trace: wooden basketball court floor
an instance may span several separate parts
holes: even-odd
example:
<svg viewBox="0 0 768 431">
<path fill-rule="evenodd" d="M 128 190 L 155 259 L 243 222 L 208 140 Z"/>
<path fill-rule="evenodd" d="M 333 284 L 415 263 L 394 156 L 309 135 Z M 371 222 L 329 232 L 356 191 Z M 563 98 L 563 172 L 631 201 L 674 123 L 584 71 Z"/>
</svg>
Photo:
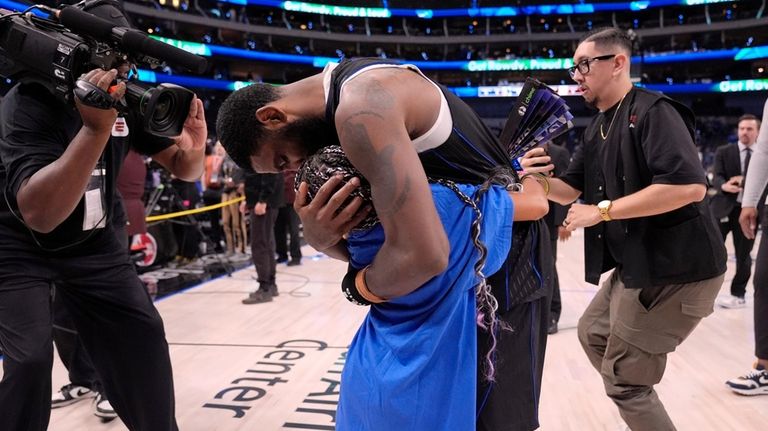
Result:
<svg viewBox="0 0 768 431">
<path fill-rule="evenodd" d="M 253 266 L 158 301 L 157 306 L 164 319 L 174 370 L 178 421 L 181 431 L 224 431 L 332 430 L 341 370 L 348 345 L 367 309 L 346 302 L 338 287 L 346 264 L 318 255 L 307 246 L 302 266 L 278 265 L 279 296 L 270 304 L 244 305 L 239 301 L 255 288 Z M 753 360 L 752 288 L 750 283 L 747 308 L 736 310 L 716 309 L 677 351 L 669 356 L 665 378 L 656 388 L 680 431 L 768 431 L 768 396 L 746 397 L 732 394 L 723 382 L 748 370 Z M 560 332 L 549 337 L 540 409 L 541 431 L 612 431 L 625 429 L 615 408 L 604 394 L 600 376 L 591 368 L 577 341 L 575 323 L 598 288 L 583 282 L 583 236 L 577 231 L 568 243 L 560 243 L 558 259 L 563 305 Z M 103 425 L 92 413 L 89 401 L 52 411 L 50 431 L 126 430 L 119 419 Z M 53 372 L 54 389 L 67 383 L 66 372 L 57 357 Z M 732 253 L 722 295 L 727 295 L 734 264 Z"/>
</svg>

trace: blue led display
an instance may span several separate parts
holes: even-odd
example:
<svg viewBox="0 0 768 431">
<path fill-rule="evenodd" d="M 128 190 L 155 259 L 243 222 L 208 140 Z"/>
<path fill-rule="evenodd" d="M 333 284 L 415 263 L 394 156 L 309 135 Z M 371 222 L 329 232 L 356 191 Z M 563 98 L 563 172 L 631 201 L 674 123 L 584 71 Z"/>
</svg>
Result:
<svg viewBox="0 0 768 431">
<path fill-rule="evenodd" d="M 761 91 L 768 91 L 768 80 L 761 79 L 741 81 L 725 81 L 707 84 L 647 84 L 642 86 L 649 89 L 669 94 L 726 92 Z M 208 78 L 200 78 L 187 76 L 160 74 L 149 70 L 139 69 L 139 81 L 156 84 L 163 83 L 171 83 L 186 87 L 212 89 L 226 91 L 233 91 L 251 84 L 250 82 L 217 80 Z M 479 87 L 450 87 L 449 89 L 458 96 L 464 98 L 474 98 L 479 96 Z M 566 97 L 581 97 L 576 94 L 566 94 Z"/>
<path fill-rule="evenodd" d="M 768 46 L 759 46 L 740 49 L 732 49 L 651 55 L 643 57 L 642 61 L 646 64 L 659 64 L 681 62 L 723 60 L 748 60 L 768 57 Z M 213 56 L 225 56 L 260 61 L 289 63 L 310 65 L 321 69 L 329 62 L 336 62 L 339 58 L 327 57 L 319 57 L 256 51 L 217 45 L 193 43 L 205 47 L 204 51 L 209 52 Z M 477 62 L 459 61 L 410 61 L 393 59 L 391 60 L 415 65 L 424 70 L 472 70 L 469 64 Z M 638 63 L 642 58 L 634 55 L 631 60 Z M 206 55 L 200 52 L 192 52 L 196 54 Z"/>
<path fill-rule="evenodd" d="M 755 59 L 764 58 L 768 57 L 768 46 L 761 46 L 757 47 L 753 47 L 745 48 L 737 50 L 739 52 L 734 55 L 734 60 L 750 60 Z"/>
<path fill-rule="evenodd" d="M 517 6 L 437 9 L 369 8 L 391 16 L 416 17 L 427 19 L 442 17 L 505 17 L 522 15 L 579 14 L 587 14 L 602 11 L 637 11 L 666 6 L 686 6 L 739 1 L 737 0 L 647 0 L 627 2 L 564 4 L 555 4 L 515 7 Z M 333 15 L 335 6 L 312 2 L 284 2 L 272 0 L 222 0 L 220 1 L 241 5 L 248 4 L 281 8 L 294 11 L 297 4 L 305 4 L 325 10 L 317 13 L 325 13 Z M 291 3 L 290 7 L 286 8 L 284 3 Z"/>
</svg>

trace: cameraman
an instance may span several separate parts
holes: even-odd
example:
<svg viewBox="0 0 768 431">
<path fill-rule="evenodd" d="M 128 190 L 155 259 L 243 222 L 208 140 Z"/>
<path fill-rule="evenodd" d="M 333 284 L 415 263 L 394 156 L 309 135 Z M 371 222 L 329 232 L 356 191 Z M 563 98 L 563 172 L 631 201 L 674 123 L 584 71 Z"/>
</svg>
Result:
<svg viewBox="0 0 768 431">
<path fill-rule="evenodd" d="M 46 430 L 50 418 L 52 350 L 51 331 L 51 286 L 55 281 L 57 298 L 67 307 L 116 412 L 130 430 L 176 430 L 171 365 L 162 321 L 137 275 L 125 247 L 125 215 L 114 184 L 129 146 L 148 154 L 180 178 L 191 180 L 201 177 L 207 131 L 201 100 L 193 99 L 181 136 L 169 140 L 146 135 L 132 113 L 120 118 L 116 110 L 93 108 L 76 99 L 76 109 L 62 102 L 40 84 L 24 83 L 12 87 L 0 105 L 0 186 L 4 192 L 0 203 L 0 337 L 4 352 L 4 373 L 0 385 L 0 423 L 5 430 Z M 116 79 L 118 71 L 94 69 L 80 78 L 107 91 Z M 125 93 L 124 83 L 112 86 L 111 98 L 120 99 Z M 107 5 L 108 13 L 118 9 Z"/>
</svg>

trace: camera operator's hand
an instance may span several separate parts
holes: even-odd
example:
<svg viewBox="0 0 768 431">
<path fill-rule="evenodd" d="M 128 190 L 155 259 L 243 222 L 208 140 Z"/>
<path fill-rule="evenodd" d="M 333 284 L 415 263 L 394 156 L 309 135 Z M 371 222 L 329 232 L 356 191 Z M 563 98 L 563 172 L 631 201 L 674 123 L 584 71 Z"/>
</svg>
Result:
<svg viewBox="0 0 768 431">
<path fill-rule="evenodd" d="M 113 108 L 107 109 L 103 109 L 87 105 L 81 101 L 79 97 L 75 97 L 76 106 L 80 114 L 84 127 L 98 133 L 103 133 L 110 130 L 113 126 L 117 115 L 117 110 Z M 78 78 L 91 84 L 108 93 L 113 99 L 118 100 L 124 96 L 125 92 L 125 83 L 119 83 L 110 90 L 111 85 L 115 80 L 118 72 L 114 69 L 107 71 L 100 69 L 94 69 L 83 76 Z"/>
<path fill-rule="evenodd" d="M 78 78 L 79 85 L 75 90 L 75 103 L 84 124 L 77 133 L 68 143 L 57 138 L 54 145 L 66 145 L 66 149 L 56 160 L 49 163 L 35 172 L 22 183 L 16 195 L 16 200 L 24 222 L 28 228 L 38 232 L 47 233 L 52 231 L 67 219 L 75 210 L 83 198 L 92 177 L 92 173 L 108 142 L 117 113 L 109 99 L 122 99 L 126 87 L 122 84 L 114 86 L 110 95 L 109 89 L 116 76 L 117 70 L 105 71 L 97 68 Z M 64 127 L 59 116 L 50 115 L 40 119 L 40 130 L 33 131 L 39 134 L 49 133 L 44 127 Z M 87 105 L 89 103 L 108 107 L 102 108 Z M 85 97 L 86 103 L 78 97 Z"/>
<path fill-rule="evenodd" d="M 190 150 L 195 151 L 204 151 L 207 137 L 207 125 L 205 119 L 203 103 L 199 98 L 194 97 L 191 103 L 189 113 L 183 126 L 182 134 L 176 139 L 176 143 L 179 148 L 184 151 Z"/>
<path fill-rule="evenodd" d="M 153 155 L 156 160 L 175 175 L 186 181 L 196 181 L 204 174 L 204 162 L 207 131 L 202 101 L 195 96 L 191 103 L 189 113 L 184 123 L 182 133 L 173 139 L 174 144 L 162 151 Z"/>
</svg>

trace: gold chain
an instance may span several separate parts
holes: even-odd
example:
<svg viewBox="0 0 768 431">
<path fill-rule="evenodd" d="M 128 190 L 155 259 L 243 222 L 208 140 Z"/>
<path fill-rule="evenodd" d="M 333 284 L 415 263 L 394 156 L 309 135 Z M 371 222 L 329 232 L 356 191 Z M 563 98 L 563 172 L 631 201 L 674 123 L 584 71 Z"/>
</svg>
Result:
<svg viewBox="0 0 768 431">
<path fill-rule="evenodd" d="M 621 99 L 609 125 L 607 132 L 603 133 L 603 122 L 601 122 L 600 127 L 600 132 L 601 136 L 604 141 L 606 140 L 619 111 L 622 103 L 624 99 L 628 93 L 626 93 Z"/>
</svg>

